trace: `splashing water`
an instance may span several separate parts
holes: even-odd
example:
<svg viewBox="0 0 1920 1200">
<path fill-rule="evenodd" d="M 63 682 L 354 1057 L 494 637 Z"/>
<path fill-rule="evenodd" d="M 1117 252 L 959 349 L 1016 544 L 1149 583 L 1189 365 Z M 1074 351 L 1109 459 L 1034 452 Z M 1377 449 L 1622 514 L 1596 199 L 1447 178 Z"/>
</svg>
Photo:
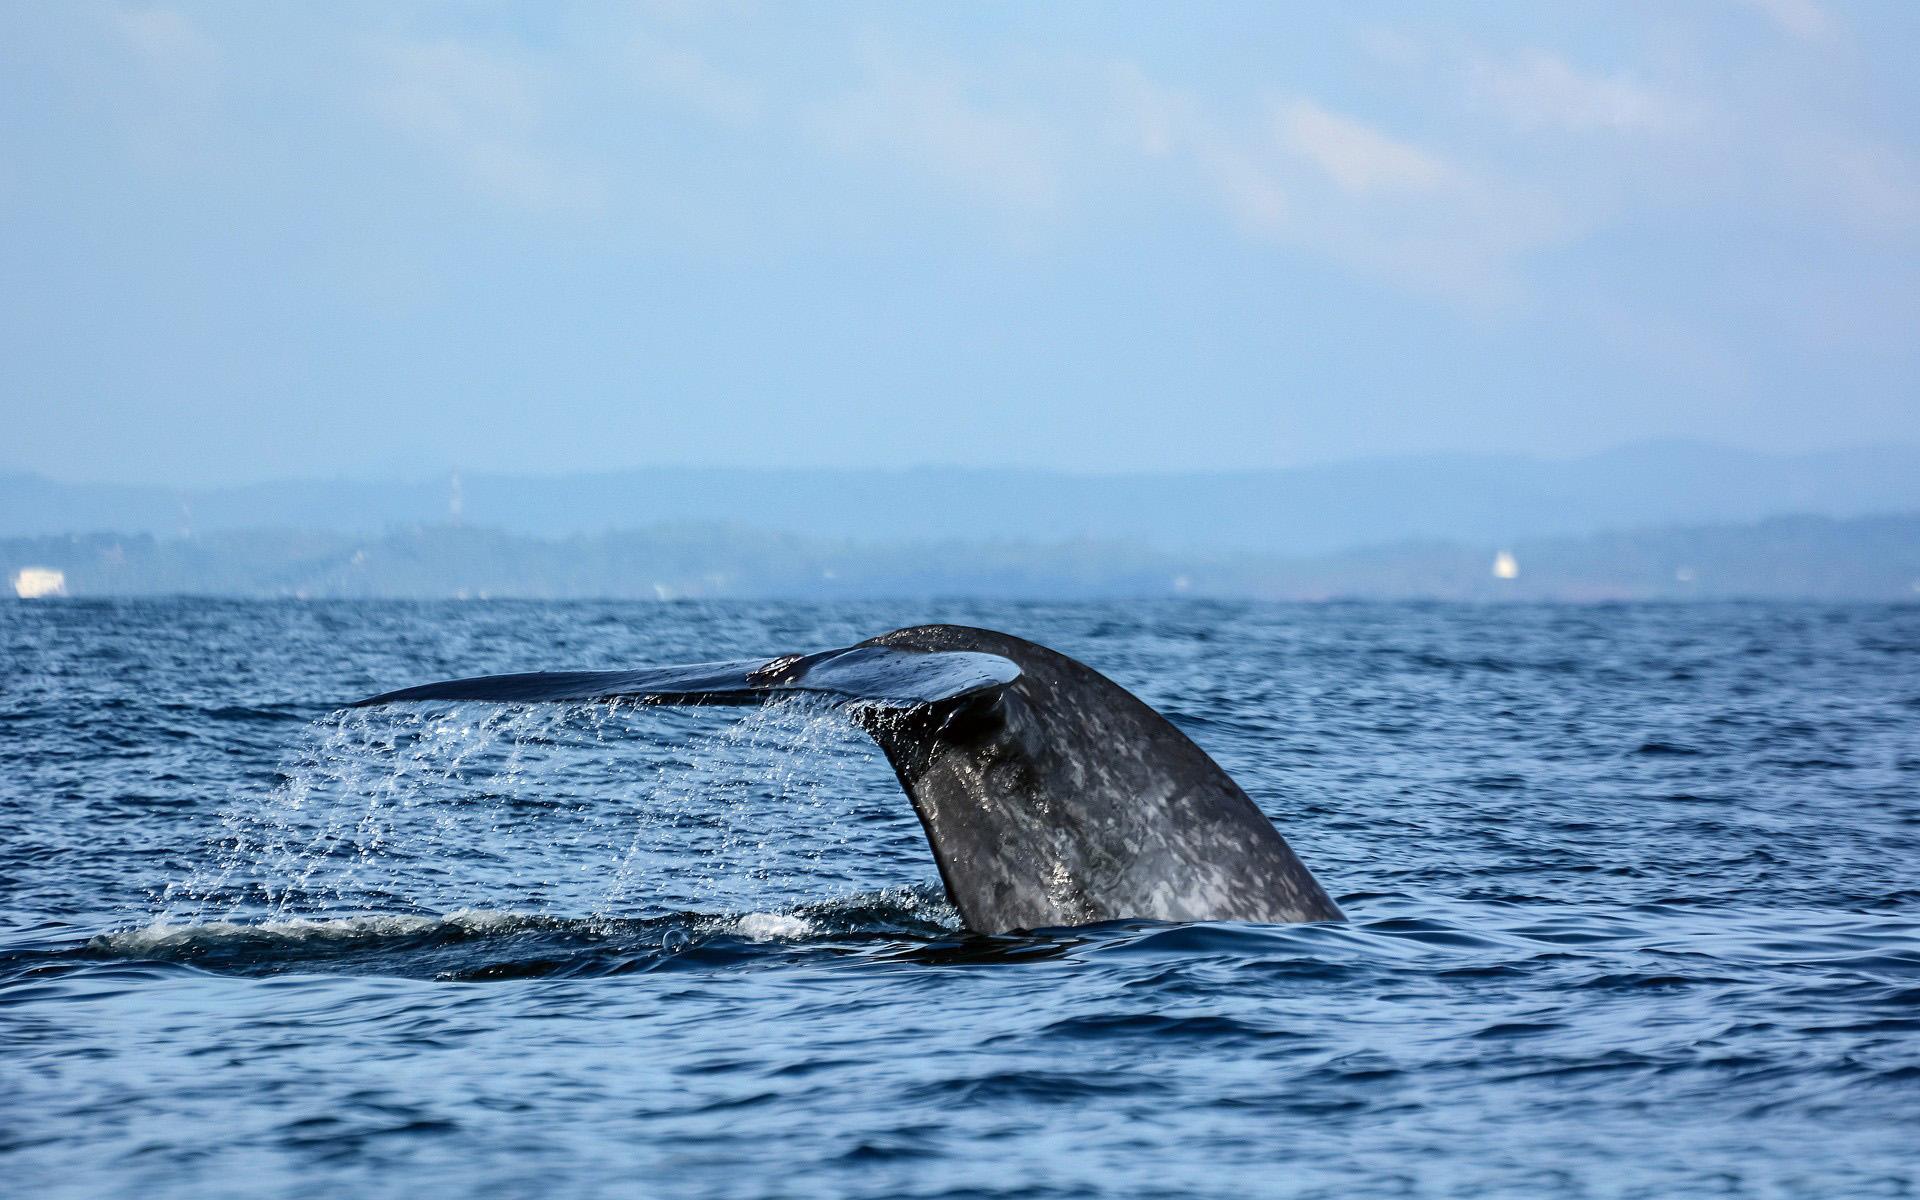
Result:
<svg viewBox="0 0 1920 1200">
<path fill-rule="evenodd" d="M 622 703 L 506 708 L 475 704 L 338 711 L 310 724 L 270 792 L 238 796 L 225 812 L 211 861 L 159 895 L 157 924 L 295 920 L 363 913 L 424 915 L 481 910 L 617 919 L 670 912 L 766 910 L 771 929 L 796 905 L 858 890 L 857 862 L 844 852 L 854 824 L 911 821 L 904 801 L 892 812 L 872 802 L 885 761 L 833 706 L 797 696 L 758 709 L 686 711 Z"/>
</svg>

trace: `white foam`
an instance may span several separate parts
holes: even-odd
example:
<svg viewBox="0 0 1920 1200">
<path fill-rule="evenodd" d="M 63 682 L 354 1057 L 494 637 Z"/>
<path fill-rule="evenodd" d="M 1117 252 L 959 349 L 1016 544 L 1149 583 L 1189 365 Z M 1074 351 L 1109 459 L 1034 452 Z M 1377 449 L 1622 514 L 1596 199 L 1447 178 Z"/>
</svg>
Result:
<svg viewBox="0 0 1920 1200">
<path fill-rule="evenodd" d="M 540 922 L 540 918 L 528 914 L 483 910 L 461 910 L 439 917 L 410 914 L 362 914 L 338 918 L 289 918 L 252 923 L 225 921 L 185 924 L 157 921 L 144 927 L 99 935 L 89 943 L 94 949 L 121 955 L 135 956 L 232 943 L 282 942 L 291 945 L 370 938 L 416 936 L 449 926 L 475 935 L 508 932 Z"/>
<path fill-rule="evenodd" d="M 803 917 L 791 914 L 756 912 L 739 917 L 732 925 L 731 932 L 758 942 L 801 939 L 814 933 L 814 924 Z"/>
</svg>

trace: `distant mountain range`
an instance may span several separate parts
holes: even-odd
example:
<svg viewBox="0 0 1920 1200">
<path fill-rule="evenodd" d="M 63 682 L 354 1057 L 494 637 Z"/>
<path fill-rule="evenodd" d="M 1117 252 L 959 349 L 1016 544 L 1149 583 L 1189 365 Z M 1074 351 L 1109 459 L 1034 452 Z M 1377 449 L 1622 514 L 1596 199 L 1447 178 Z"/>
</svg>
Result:
<svg viewBox="0 0 1920 1200">
<path fill-rule="evenodd" d="M 1920 602 L 1920 514 L 1853 518 L 1789 517 L 1742 524 L 1674 527 L 1487 544 L 1414 542 L 1304 556 L 1161 549 L 1086 540 L 1053 543 L 968 541 L 872 543 L 707 526 L 671 526 L 555 539 L 467 527 L 421 526 L 368 536 L 326 532 L 230 531 L 181 538 L 136 534 L 99 534 L 0 539 L 0 570 L 19 593 L 62 591 L 80 597 L 174 594 L 312 598 L 775 598 L 813 600 L 974 596 L 1043 599 L 1182 596 L 1290 599 L 1382 598 L 1596 600 L 1775 598 Z"/>
<path fill-rule="evenodd" d="M 1381 460 L 1285 470 L 1117 475 L 949 468 L 833 470 L 660 468 L 555 477 L 471 474 L 411 482 L 301 481 L 206 489 L 64 483 L 29 474 L 0 475 L 0 538 L 98 532 L 173 537 L 269 528 L 362 538 L 415 527 L 462 524 L 524 538 L 594 538 L 629 530 L 696 524 L 762 531 L 765 536 L 882 545 L 935 542 L 1122 545 L 1166 555 L 1325 555 L 1365 546 L 1423 541 L 1480 547 L 1632 529 L 1754 521 L 1784 513 L 1839 517 L 1920 510 L 1920 448 L 1884 448 L 1773 456 L 1691 443 L 1656 443 L 1563 461 L 1499 455 L 1459 455 Z"/>
</svg>

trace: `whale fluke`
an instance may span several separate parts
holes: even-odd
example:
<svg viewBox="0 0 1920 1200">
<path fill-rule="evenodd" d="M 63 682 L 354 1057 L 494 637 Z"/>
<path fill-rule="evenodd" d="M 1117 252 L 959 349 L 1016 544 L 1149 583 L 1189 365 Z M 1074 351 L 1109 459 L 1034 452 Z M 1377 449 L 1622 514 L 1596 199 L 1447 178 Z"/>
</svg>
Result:
<svg viewBox="0 0 1920 1200">
<path fill-rule="evenodd" d="M 947 705 L 993 694 L 1019 677 L 1019 667 L 1005 658 L 980 652 L 926 652 L 864 643 L 850 648 L 764 660 L 741 660 L 619 671 L 542 672 L 475 677 L 408 687 L 354 702 L 353 707 L 422 700 L 513 702 L 570 702 L 617 698 L 680 705 L 746 705 L 797 692 L 894 709 Z"/>
<path fill-rule="evenodd" d="M 1157 712 L 1105 677 L 1065 655 L 1007 634 L 961 626 L 933 625 L 897 630 L 847 648 L 797 656 L 626 671 L 542 673 L 483 677 L 406 688 L 357 702 L 362 705 L 418 700 L 526 702 L 628 698 L 664 704 L 749 704 L 799 692 L 840 702 L 886 754 L 921 820 L 947 890 L 970 930 L 992 932 L 1069 926 L 1122 919 L 1288 922 L 1342 920 L 1341 911 L 1258 807 L 1208 755 Z"/>
</svg>

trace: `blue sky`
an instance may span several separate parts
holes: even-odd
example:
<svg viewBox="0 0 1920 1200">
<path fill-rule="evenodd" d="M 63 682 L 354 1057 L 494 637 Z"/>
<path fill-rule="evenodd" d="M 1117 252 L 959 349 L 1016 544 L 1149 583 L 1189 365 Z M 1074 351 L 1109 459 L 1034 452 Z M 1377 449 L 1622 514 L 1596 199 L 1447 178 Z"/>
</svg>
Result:
<svg viewBox="0 0 1920 1200">
<path fill-rule="evenodd" d="M 450 468 L 547 472 L 648 465 L 1029 465 L 1088 471 L 1257 467 L 1457 450 L 1573 455 L 1648 438 L 1699 438 L 1776 451 L 1920 440 L 1920 3 L 1768 0 L 1633 3 L 1036 5 L 48 4 L 7 0 L 0 15 L 0 466 L 71 478 L 200 484 L 296 475 L 422 475 Z"/>
</svg>

